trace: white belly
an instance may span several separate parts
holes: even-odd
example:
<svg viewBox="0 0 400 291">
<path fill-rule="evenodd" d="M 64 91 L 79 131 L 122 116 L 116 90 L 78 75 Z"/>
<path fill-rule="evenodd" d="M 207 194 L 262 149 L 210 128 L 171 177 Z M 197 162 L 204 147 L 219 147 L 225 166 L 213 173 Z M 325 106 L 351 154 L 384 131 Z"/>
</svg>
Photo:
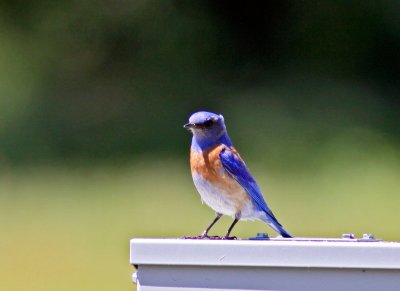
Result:
<svg viewBox="0 0 400 291">
<path fill-rule="evenodd" d="M 195 186 L 200 194 L 202 201 L 215 211 L 215 212 L 234 217 L 239 211 L 241 215 L 241 219 L 259 219 L 260 214 L 255 208 L 251 200 L 247 203 L 240 209 L 238 209 L 237 204 L 235 200 L 230 197 L 234 196 L 232 193 L 227 193 L 226 189 L 220 187 L 216 187 L 215 184 L 210 183 L 197 174 L 192 175 Z M 245 191 L 242 187 L 240 191 L 245 192 Z M 239 193 L 242 195 L 244 193 Z"/>
</svg>

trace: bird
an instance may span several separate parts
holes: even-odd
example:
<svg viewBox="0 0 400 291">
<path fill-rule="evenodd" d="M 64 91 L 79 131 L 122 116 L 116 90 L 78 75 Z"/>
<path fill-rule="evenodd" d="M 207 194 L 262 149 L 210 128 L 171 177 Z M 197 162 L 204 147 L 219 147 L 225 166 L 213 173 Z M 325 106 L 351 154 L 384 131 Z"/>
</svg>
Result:
<svg viewBox="0 0 400 291">
<path fill-rule="evenodd" d="M 224 118 L 221 114 L 214 113 L 206 111 L 199 111 L 192 114 L 189 118 L 188 123 L 184 124 L 184 128 L 192 132 L 192 138 L 190 150 L 190 164 L 191 172 L 194 184 L 201 197 L 202 202 L 209 206 L 216 214 L 215 218 L 199 236 L 192 238 L 205 239 L 217 238 L 226 239 L 234 239 L 237 237 L 230 237 L 230 233 L 239 220 L 260 220 L 266 223 L 281 236 L 285 238 L 290 238 L 292 237 L 278 221 L 263 197 L 262 191 L 243 160 L 233 145 L 227 131 Z M 207 234 L 213 226 L 223 215 L 230 216 L 235 219 L 223 237 L 214 236 L 212 237 Z"/>
</svg>

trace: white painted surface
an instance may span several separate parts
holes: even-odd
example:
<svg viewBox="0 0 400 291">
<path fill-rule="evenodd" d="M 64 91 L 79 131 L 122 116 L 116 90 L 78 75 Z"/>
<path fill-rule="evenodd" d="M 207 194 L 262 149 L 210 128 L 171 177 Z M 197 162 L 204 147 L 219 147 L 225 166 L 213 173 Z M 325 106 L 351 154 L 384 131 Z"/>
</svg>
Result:
<svg viewBox="0 0 400 291">
<path fill-rule="evenodd" d="M 131 264 L 138 266 L 137 279 L 138 291 L 182 290 L 329 290 L 400 290 L 400 244 L 389 242 L 358 242 L 354 240 L 339 240 L 333 241 L 300 239 L 268 240 L 261 241 L 239 240 L 232 241 L 168 239 L 131 239 Z"/>
</svg>

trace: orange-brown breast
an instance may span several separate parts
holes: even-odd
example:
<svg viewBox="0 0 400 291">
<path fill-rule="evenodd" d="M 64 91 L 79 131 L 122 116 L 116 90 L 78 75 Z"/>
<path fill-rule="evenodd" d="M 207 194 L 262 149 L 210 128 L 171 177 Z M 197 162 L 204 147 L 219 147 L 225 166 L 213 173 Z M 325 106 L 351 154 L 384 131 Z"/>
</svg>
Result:
<svg viewBox="0 0 400 291">
<path fill-rule="evenodd" d="M 204 152 L 199 152 L 192 149 L 191 152 L 190 159 L 191 169 L 192 173 L 196 173 L 202 176 L 202 178 L 220 188 L 234 203 L 237 210 L 240 211 L 250 199 L 248 195 L 241 185 L 237 181 L 233 179 L 227 171 L 225 171 L 219 157 L 221 151 L 227 147 L 224 145 L 217 145 Z M 236 153 L 239 156 L 234 148 L 228 148 Z"/>
</svg>

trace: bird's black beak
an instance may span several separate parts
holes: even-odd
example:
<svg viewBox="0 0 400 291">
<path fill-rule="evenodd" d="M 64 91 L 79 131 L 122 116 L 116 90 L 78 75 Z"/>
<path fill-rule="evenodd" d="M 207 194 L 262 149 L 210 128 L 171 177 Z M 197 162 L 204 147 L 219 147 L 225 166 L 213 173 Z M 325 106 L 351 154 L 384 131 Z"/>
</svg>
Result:
<svg viewBox="0 0 400 291">
<path fill-rule="evenodd" d="M 183 126 L 183 127 L 188 130 L 189 130 L 195 127 L 195 124 L 193 123 L 188 123 Z"/>
</svg>

